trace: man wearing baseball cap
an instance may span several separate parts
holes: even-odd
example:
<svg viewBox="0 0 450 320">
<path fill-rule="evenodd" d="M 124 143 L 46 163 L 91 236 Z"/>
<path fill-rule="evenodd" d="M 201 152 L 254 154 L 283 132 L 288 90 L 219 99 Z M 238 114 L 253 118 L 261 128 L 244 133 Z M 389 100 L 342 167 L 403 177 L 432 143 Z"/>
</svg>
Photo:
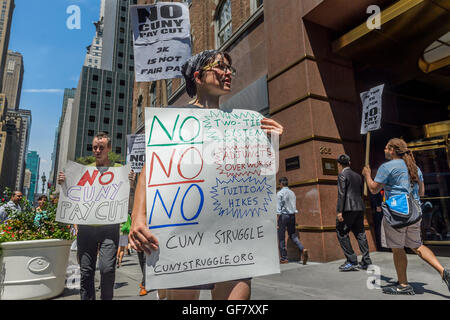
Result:
<svg viewBox="0 0 450 320">
<path fill-rule="evenodd" d="M 363 182 L 362 177 L 350 168 L 350 157 L 344 154 L 339 156 L 337 160 L 339 173 L 338 178 L 338 191 L 337 212 L 336 227 L 338 240 L 344 252 L 347 261 L 339 267 L 340 271 L 356 271 L 359 269 L 367 270 L 368 265 L 372 264 L 369 254 L 369 248 L 364 229 L 364 214 L 365 206 L 362 198 L 363 188 Z M 362 260 L 359 265 L 351 244 L 349 236 L 350 231 L 352 231 L 357 240 L 362 256 Z"/>
</svg>

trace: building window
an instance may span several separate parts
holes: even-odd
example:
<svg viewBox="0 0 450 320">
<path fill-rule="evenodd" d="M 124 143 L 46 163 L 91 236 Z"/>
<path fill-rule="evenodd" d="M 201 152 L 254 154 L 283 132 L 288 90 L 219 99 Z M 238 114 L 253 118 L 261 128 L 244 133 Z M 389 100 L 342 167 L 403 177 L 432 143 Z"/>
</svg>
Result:
<svg viewBox="0 0 450 320">
<path fill-rule="evenodd" d="M 96 102 L 91 102 L 90 107 L 94 109 L 96 108 Z"/>
<path fill-rule="evenodd" d="M 123 111 L 124 113 L 124 107 L 123 106 L 119 106 L 118 108 L 118 112 L 122 113 Z"/>
<path fill-rule="evenodd" d="M 105 109 L 105 111 L 109 111 L 111 109 L 111 105 L 109 103 L 105 103 L 104 111 Z"/>
<path fill-rule="evenodd" d="M 264 1 L 262 0 L 251 0 L 251 12 L 252 14 L 256 11 L 261 7 L 263 6 Z"/>
<path fill-rule="evenodd" d="M 89 122 L 95 122 L 95 116 L 89 116 Z"/>
<path fill-rule="evenodd" d="M 117 133 L 117 137 L 116 135 L 117 139 L 122 139 L 122 133 Z"/>
<path fill-rule="evenodd" d="M 118 69 L 122 69 L 123 67 L 123 66 L 120 62 L 118 65 Z"/>
<path fill-rule="evenodd" d="M 155 85 L 154 81 L 151 85 L 149 92 L 150 98 L 150 105 L 151 107 L 155 107 L 156 105 L 156 101 L 157 99 L 155 91 Z"/>
<path fill-rule="evenodd" d="M 88 144 L 86 150 L 90 152 L 91 150 L 92 152 L 92 144 Z"/>
<path fill-rule="evenodd" d="M 93 75 L 93 81 L 98 81 L 99 77 L 98 79 L 98 75 Z"/>
<path fill-rule="evenodd" d="M 110 84 L 112 83 L 112 78 L 108 77 L 106 81 L 109 85 Z"/>
<path fill-rule="evenodd" d="M 125 86 L 125 80 L 120 80 L 119 84 L 120 82 L 120 86 Z"/>
<path fill-rule="evenodd" d="M 103 123 L 105 124 L 109 124 L 109 120 L 111 119 L 108 118 L 104 118 Z"/>
<path fill-rule="evenodd" d="M 122 126 L 123 124 L 123 120 L 122 119 L 118 119 L 117 122 L 118 126 Z"/>
<path fill-rule="evenodd" d="M 117 151 L 114 153 L 118 154 L 121 154 L 121 147 L 116 147 L 115 151 Z"/>
<path fill-rule="evenodd" d="M 173 79 L 168 79 L 166 80 L 167 90 L 167 96 L 170 97 L 172 96 L 173 90 Z"/>
<path fill-rule="evenodd" d="M 107 97 L 111 97 L 111 91 L 107 90 L 105 93 L 106 98 Z"/>
<path fill-rule="evenodd" d="M 97 95 L 97 88 L 92 88 L 91 93 L 93 95 Z"/>
<path fill-rule="evenodd" d="M 123 52 L 118 52 L 118 56 L 121 57 L 123 57 Z"/>
<path fill-rule="evenodd" d="M 124 93 L 119 93 L 119 99 L 124 99 L 125 97 Z"/>
<path fill-rule="evenodd" d="M 134 72 L 134 67 L 132 66 L 130 66 L 129 69 L 130 72 Z"/>
<path fill-rule="evenodd" d="M 94 130 L 88 130 L 88 136 L 90 137 L 94 136 Z"/>
<path fill-rule="evenodd" d="M 217 47 L 221 47 L 232 35 L 232 21 L 231 4 L 231 0 L 225 0 L 222 5 L 217 16 L 218 17 L 217 22 Z"/>
</svg>

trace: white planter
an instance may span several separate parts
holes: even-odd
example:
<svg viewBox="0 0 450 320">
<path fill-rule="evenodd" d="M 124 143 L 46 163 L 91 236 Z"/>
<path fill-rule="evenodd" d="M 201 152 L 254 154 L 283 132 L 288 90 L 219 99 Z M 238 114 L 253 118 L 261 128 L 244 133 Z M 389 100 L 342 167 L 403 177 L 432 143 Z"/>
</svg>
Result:
<svg viewBox="0 0 450 320">
<path fill-rule="evenodd" d="M 0 243 L 1 254 L 0 261 L 0 300 L 20 300 L 29 299 L 36 300 L 52 298 L 62 293 L 64 289 L 66 272 L 71 245 L 73 241 L 67 240 L 52 239 L 48 240 L 37 240 Z"/>
</svg>

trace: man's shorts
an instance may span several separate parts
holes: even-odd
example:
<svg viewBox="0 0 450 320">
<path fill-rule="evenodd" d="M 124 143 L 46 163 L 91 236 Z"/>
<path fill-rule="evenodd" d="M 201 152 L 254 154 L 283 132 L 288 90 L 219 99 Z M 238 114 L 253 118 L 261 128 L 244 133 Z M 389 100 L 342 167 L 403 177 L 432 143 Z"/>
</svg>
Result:
<svg viewBox="0 0 450 320">
<path fill-rule="evenodd" d="M 397 229 L 390 226 L 383 217 L 382 221 L 381 234 L 381 245 L 386 248 L 402 248 L 406 247 L 415 249 L 419 248 L 422 244 L 421 233 L 421 220 L 412 225 L 405 227 Z"/>
</svg>

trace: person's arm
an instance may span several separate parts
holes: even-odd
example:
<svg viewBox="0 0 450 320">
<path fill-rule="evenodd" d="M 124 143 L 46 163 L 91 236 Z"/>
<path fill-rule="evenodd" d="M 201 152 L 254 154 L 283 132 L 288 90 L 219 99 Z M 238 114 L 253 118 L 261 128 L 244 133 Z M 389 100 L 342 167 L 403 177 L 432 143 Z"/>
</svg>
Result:
<svg viewBox="0 0 450 320">
<path fill-rule="evenodd" d="M 284 130 L 283 126 L 276 121 L 272 119 L 267 118 L 263 118 L 261 121 L 261 129 L 268 134 L 275 134 L 281 137 L 282 133 L 283 135 Z"/>
<path fill-rule="evenodd" d="M 58 184 L 62 185 L 65 181 L 66 178 L 64 172 L 59 172 L 57 181 L 58 183 Z"/>
<path fill-rule="evenodd" d="M 345 203 L 346 185 L 346 179 L 345 177 L 342 173 L 338 175 L 337 183 L 338 189 L 337 212 L 337 218 L 339 222 L 343 222 L 343 218 L 342 214 L 344 207 Z"/>
<path fill-rule="evenodd" d="M 135 189 L 136 185 L 135 183 L 136 177 L 136 173 L 132 170 L 131 170 L 128 176 L 128 178 L 130 183 L 130 187 L 131 189 Z"/>
<path fill-rule="evenodd" d="M 280 190 L 277 194 L 277 215 L 280 215 L 281 214 L 282 204 L 283 199 L 281 193 L 281 192 Z"/>
<path fill-rule="evenodd" d="M 372 194 L 376 194 L 380 192 L 383 187 L 383 184 L 374 181 L 371 176 L 371 170 L 368 164 L 363 169 L 362 175 L 363 175 L 366 181 L 368 189 L 369 189 Z"/>
<path fill-rule="evenodd" d="M 129 241 L 133 249 L 141 252 L 144 251 L 149 254 L 154 250 L 154 251 L 158 250 L 159 243 L 155 235 L 149 230 L 146 219 L 146 166 L 145 163 L 139 176 L 135 194 L 132 215 L 131 217 L 132 221 L 129 236 Z"/>
<path fill-rule="evenodd" d="M 423 175 L 420 169 L 421 168 L 418 168 L 419 182 L 419 196 L 422 197 L 425 195 L 425 188 L 423 179 Z"/>
<path fill-rule="evenodd" d="M 425 195 L 425 188 L 424 183 L 425 182 L 421 181 L 419 183 L 419 196 L 422 197 Z"/>
</svg>

